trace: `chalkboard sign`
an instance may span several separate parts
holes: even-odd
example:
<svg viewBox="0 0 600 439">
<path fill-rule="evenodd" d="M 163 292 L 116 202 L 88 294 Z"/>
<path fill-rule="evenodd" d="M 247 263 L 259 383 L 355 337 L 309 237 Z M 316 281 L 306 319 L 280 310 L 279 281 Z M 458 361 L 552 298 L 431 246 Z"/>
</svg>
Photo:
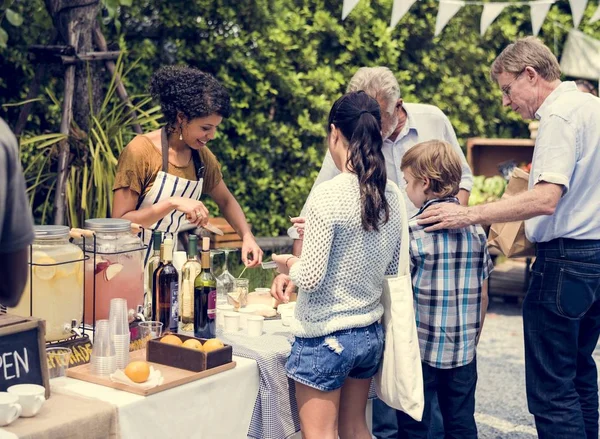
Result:
<svg viewBox="0 0 600 439">
<path fill-rule="evenodd" d="M 8 387 L 18 384 L 38 384 L 46 387 L 46 398 L 50 397 L 50 392 L 45 345 L 45 324 L 43 320 L 31 317 L 19 317 L 3 313 L 0 317 L 0 391 L 5 391 Z"/>
</svg>

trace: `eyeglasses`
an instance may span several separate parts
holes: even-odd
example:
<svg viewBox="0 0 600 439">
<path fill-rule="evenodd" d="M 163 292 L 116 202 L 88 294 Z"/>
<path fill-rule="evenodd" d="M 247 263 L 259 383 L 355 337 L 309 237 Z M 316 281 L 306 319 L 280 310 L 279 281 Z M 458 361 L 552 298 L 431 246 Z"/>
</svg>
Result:
<svg viewBox="0 0 600 439">
<path fill-rule="evenodd" d="M 525 72 L 526 68 L 525 68 L 520 72 L 519 72 L 515 78 L 508 84 L 504 86 L 501 90 L 504 95 L 508 98 L 510 99 L 511 89 L 512 86 L 523 73 Z"/>
</svg>

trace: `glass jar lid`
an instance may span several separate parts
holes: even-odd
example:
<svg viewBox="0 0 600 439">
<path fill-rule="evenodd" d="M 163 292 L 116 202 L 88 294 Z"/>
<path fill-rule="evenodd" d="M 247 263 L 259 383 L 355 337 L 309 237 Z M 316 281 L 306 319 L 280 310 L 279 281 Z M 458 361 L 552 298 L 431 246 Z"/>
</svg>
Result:
<svg viewBox="0 0 600 439">
<path fill-rule="evenodd" d="M 68 226 L 58 225 L 35 225 L 34 228 L 35 239 L 38 240 L 51 239 L 64 238 L 69 236 L 70 230 Z"/>
<path fill-rule="evenodd" d="M 91 219 L 85 220 L 84 227 L 89 230 L 97 232 L 125 232 L 131 230 L 131 221 L 123 219 L 107 218 L 97 218 L 95 219 Z"/>
</svg>

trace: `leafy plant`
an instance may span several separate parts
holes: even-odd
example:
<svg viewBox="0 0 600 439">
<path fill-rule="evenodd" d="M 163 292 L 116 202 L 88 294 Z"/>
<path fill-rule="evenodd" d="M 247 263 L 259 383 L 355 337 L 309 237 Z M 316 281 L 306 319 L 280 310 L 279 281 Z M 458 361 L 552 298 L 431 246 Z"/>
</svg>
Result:
<svg viewBox="0 0 600 439">
<path fill-rule="evenodd" d="M 10 8 L 14 2 L 14 0 L 4 0 L 0 14 L 0 25 L 4 22 L 4 19 L 14 27 L 20 27 L 23 23 L 23 17 L 17 12 Z M 8 33 L 1 26 L 0 28 L 0 48 L 6 48 L 9 37 Z"/>
<path fill-rule="evenodd" d="M 72 227 L 80 227 L 85 219 L 109 217 L 112 203 L 112 188 L 114 181 L 118 156 L 134 134 L 131 127 L 134 121 L 131 109 L 139 115 L 137 122 L 148 131 L 158 127 L 159 107 L 151 106 L 151 99 L 148 95 L 133 96 L 134 104 L 131 108 L 116 96 L 117 76 L 125 78 L 136 65 L 136 62 L 126 71 L 121 57 L 117 62 L 115 72 L 107 89 L 100 109 L 90 117 L 90 130 L 88 134 L 73 126 L 68 139 L 71 153 L 70 160 L 70 170 L 66 187 L 68 224 Z M 53 192 L 56 179 L 56 160 L 58 156 L 58 143 L 66 137 L 58 133 L 21 138 L 21 144 L 25 176 L 30 197 L 36 219 L 43 224 L 47 222 L 52 211 Z M 55 98 L 50 92 L 48 98 L 54 102 Z"/>
</svg>

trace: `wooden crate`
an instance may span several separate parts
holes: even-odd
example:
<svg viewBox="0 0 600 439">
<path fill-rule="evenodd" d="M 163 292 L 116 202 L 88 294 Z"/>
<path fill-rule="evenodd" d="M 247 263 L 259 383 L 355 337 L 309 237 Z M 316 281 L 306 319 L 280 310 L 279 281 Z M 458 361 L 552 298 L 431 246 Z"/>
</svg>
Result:
<svg viewBox="0 0 600 439">
<path fill-rule="evenodd" d="M 147 356 L 147 361 L 165 365 L 176 368 L 196 372 L 200 372 L 224 365 L 232 361 L 232 347 L 227 345 L 223 348 L 208 353 L 201 351 L 175 345 L 160 342 L 158 339 L 149 340 L 146 348 Z M 183 341 L 195 338 L 181 334 L 176 335 Z M 204 343 L 206 339 L 197 339 Z"/>
<path fill-rule="evenodd" d="M 5 391 L 9 386 L 20 384 L 37 384 L 46 387 L 46 398 L 50 397 L 49 375 L 47 364 L 45 337 L 45 321 L 34 317 L 23 317 L 6 314 L 0 314 L 0 391 Z"/>
<path fill-rule="evenodd" d="M 210 223 L 223 231 L 224 235 L 220 236 L 215 234 L 210 233 L 211 243 L 211 248 L 215 249 L 226 248 L 241 248 L 243 243 L 242 238 L 238 235 L 230 224 L 223 218 L 219 217 L 215 218 L 211 218 Z"/>
<path fill-rule="evenodd" d="M 511 160 L 515 161 L 518 166 L 521 162 L 530 163 L 532 160 L 535 141 L 531 139 L 498 139 L 476 138 L 469 138 L 467 141 L 467 160 L 473 172 L 473 175 L 483 175 L 487 177 L 491 177 L 499 174 L 498 165 L 504 162 Z"/>
</svg>

